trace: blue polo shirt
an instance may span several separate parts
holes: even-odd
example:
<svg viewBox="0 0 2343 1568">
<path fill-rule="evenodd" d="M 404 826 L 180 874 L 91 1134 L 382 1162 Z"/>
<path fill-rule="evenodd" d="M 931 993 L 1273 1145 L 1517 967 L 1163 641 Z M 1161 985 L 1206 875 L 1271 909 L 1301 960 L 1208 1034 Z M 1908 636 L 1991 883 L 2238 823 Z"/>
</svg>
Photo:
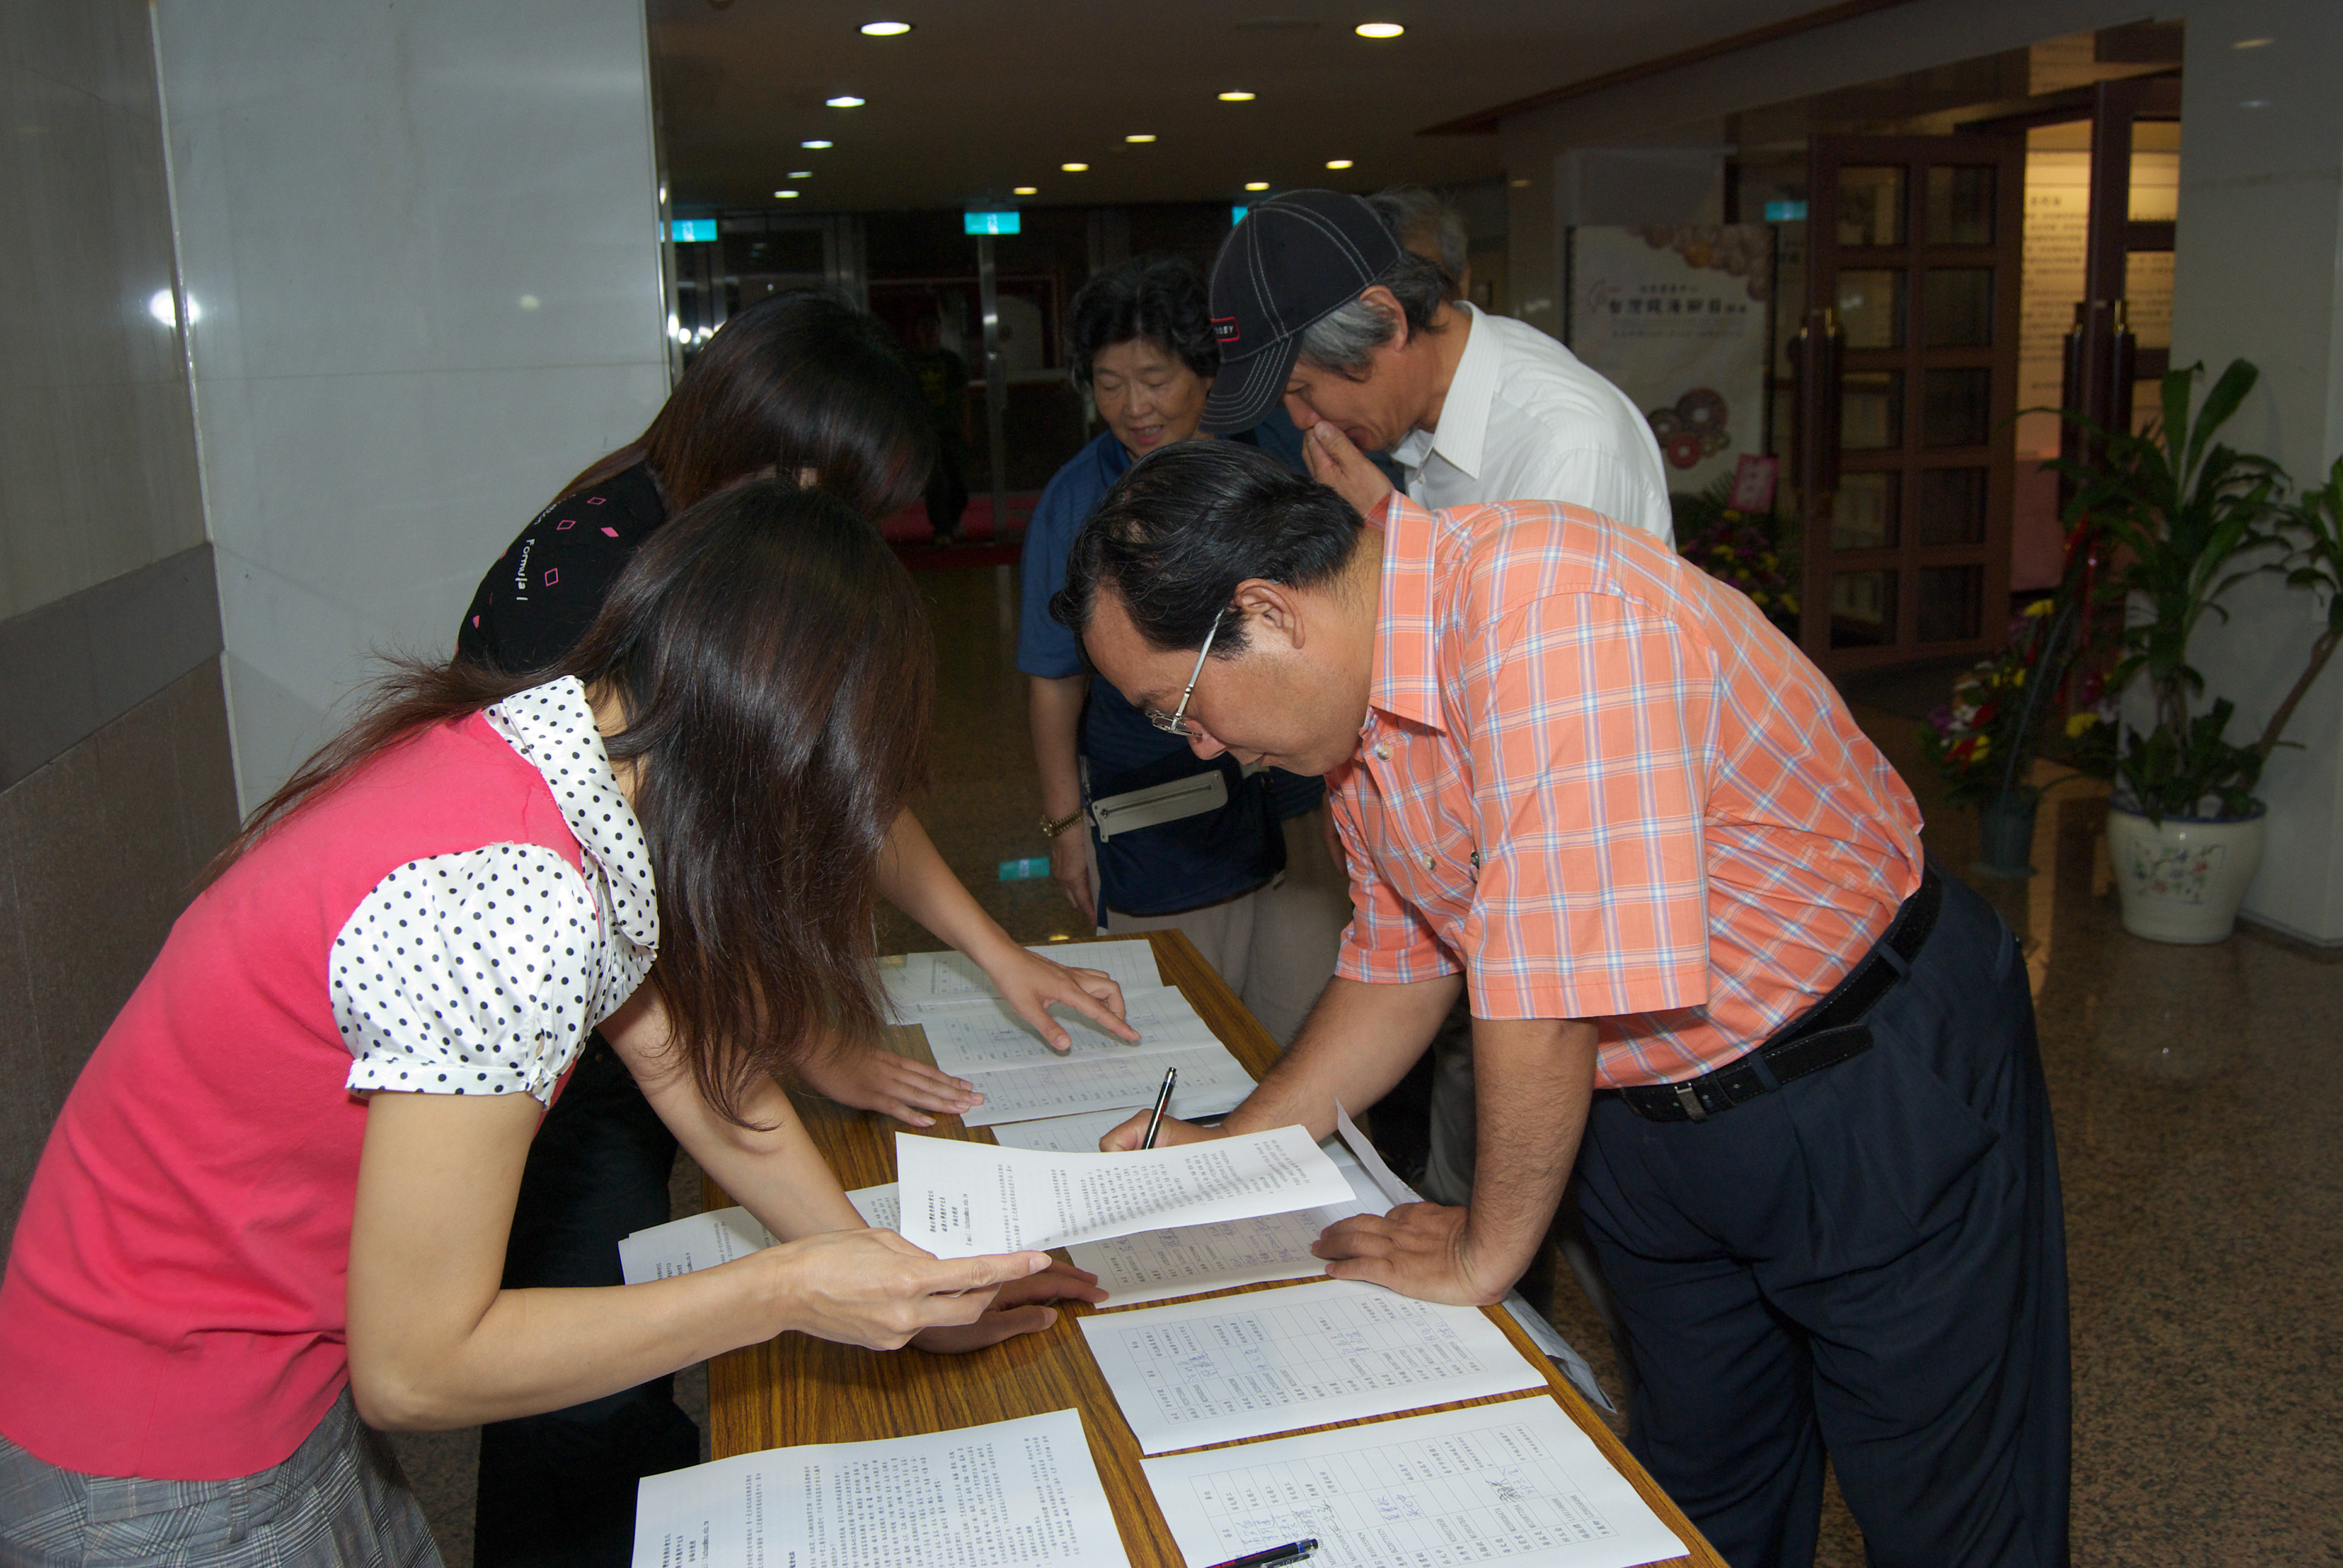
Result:
<svg viewBox="0 0 2343 1568">
<path fill-rule="evenodd" d="M 1016 662 L 1020 671 L 1049 679 L 1086 673 L 1077 638 L 1049 614 L 1049 600 L 1063 585 L 1073 538 L 1130 465 L 1130 458 L 1111 430 L 1091 443 L 1052 477 L 1034 509 L 1025 535 L 1021 568 L 1022 605 Z M 1158 729 L 1107 681 L 1094 678 L 1090 684 L 1080 735 L 1080 750 L 1090 761 L 1093 779 L 1104 779 L 1189 749 L 1184 740 Z M 1272 794 L 1280 818 L 1297 816 L 1314 808 L 1324 795 L 1322 779 L 1269 769 Z"/>
</svg>

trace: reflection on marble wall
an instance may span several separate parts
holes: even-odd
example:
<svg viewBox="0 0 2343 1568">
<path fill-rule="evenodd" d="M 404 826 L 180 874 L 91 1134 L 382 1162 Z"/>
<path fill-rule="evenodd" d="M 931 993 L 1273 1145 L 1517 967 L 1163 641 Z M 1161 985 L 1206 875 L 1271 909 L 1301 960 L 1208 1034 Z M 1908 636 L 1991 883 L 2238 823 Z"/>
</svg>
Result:
<svg viewBox="0 0 2343 1568">
<path fill-rule="evenodd" d="M 2213 371 L 2241 356 L 2259 365 L 2263 378 L 2222 437 L 2242 448 L 2275 456 L 2299 485 L 2322 483 L 2343 445 L 2343 103 L 2333 91 L 2330 65 L 2343 46 L 2343 10 L 2326 0 L 2206 0 L 2188 8 L 2174 299 L 2173 364 L 2204 361 Z M 2285 747 L 2272 756 L 2258 792 L 2270 807 L 2269 851 L 2244 904 L 2246 917 L 2323 944 L 2343 944 L 2343 671 L 2330 668 L 2296 713 Z M 2255 736 L 2298 675 L 2324 616 L 2314 596 L 2262 578 L 2230 591 L 2227 623 L 2207 621 L 2190 649 L 2211 694 L 2237 701 L 2233 735 Z"/>
<path fill-rule="evenodd" d="M 374 650 L 444 654 L 479 575 L 565 478 L 647 424 L 668 387 L 644 21 L 639 0 L 520 0 L 489 8 L 455 0 L 317 5 L 296 0 L 161 0 L 156 15 L 207 496 L 217 556 L 241 789 L 248 808 L 328 732 L 335 706 L 366 678 Z"/>
<path fill-rule="evenodd" d="M 40 0 L 0 1 L 0 619 L 11 618 L 201 543 L 204 528 L 184 362 L 175 325 L 170 212 L 148 12 L 144 6 L 115 4 L 58 5 Z"/>
</svg>

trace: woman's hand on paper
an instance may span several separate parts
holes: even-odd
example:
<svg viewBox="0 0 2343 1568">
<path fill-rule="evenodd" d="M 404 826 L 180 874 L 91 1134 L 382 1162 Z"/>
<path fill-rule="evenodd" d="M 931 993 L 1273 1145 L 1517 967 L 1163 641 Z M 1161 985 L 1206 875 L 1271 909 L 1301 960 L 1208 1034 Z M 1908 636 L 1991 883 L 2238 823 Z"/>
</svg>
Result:
<svg viewBox="0 0 2343 1568">
<path fill-rule="evenodd" d="M 1071 1051 L 1071 1040 L 1062 1025 L 1046 1010 L 1057 1004 L 1081 1014 L 1116 1038 L 1136 1044 L 1140 1034 L 1123 1021 L 1124 1005 L 1120 985 L 1103 971 L 1059 965 L 1011 943 L 997 953 L 971 954 L 1013 1010 L 1039 1033 L 1051 1049 L 1061 1054 Z"/>
<path fill-rule="evenodd" d="M 1046 1252 L 1028 1251 L 940 1261 L 891 1231 L 867 1230 L 826 1232 L 755 1253 L 755 1261 L 778 1276 L 768 1284 L 777 1330 L 796 1330 L 821 1339 L 878 1350 L 898 1349 L 923 1332 L 976 1326 L 990 1313 L 1001 1288 L 1051 1270 L 1053 1261 Z M 994 1338 L 1021 1331 L 1010 1327 Z"/>
<path fill-rule="evenodd" d="M 873 1044 L 839 1042 L 811 1052 L 797 1071 L 801 1085 L 843 1106 L 880 1112 L 912 1126 L 930 1127 L 935 1123 L 929 1111 L 960 1115 L 981 1103 L 983 1096 L 963 1081 Z"/>
<path fill-rule="evenodd" d="M 1057 1322 L 1058 1312 L 1045 1302 L 1077 1299 L 1096 1306 L 1107 1299 L 1107 1292 L 1098 1287 L 1096 1276 L 1063 1261 L 1053 1261 L 1051 1269 L 1000 1286 L 990 1307 L 976 1322 L 963 1326 L 932 1328 L 922 1332 L 910 1342 L 917 1348 L 935 1353 L 962 1353 L 982 1349 L 1017 1335 L 1046 1330 Z"/>
<path fill-rule="evenodd" d="M 1328 420 L 1320 419 L 1304 433 L 1303 448 L 1311 477 L 1340 494 L 1363 518 L 1373 519 L 1393 488 L 1384 473 L 1366 458 L 1342 431 Z"/>
<path fill-rule="evenodd" d="M 1512 1282 L 1509 1278 L 1492 1286 L 1477 1279 L 1469 1254 L 1467 1227 L 1470 1209 L 1422 1202 L 1397 1205 L 1385 1215 L 1357 1215 L 1329 1227 L 1312 1249 L 1313 1255 L 1328 1261 L 1328 1277 L 1369 1282 L 1416 1300 L 1456 1305 L 1491 1305 L 1502 1300 Z"/>
<path fill-rule="evenodd" d="M 1145 1141 L 1151 1111 L 1141 1111 L 1109 1131 L 1099 1141 L 1101 1152 L 1139 1151 Z M 1227 1136 L 1223 1128 L 1201 1126 L 1168 1116 L 1162 1117 L 1154 1145 L 1162 1148 L 1212 1140 Z"/>
</svg>

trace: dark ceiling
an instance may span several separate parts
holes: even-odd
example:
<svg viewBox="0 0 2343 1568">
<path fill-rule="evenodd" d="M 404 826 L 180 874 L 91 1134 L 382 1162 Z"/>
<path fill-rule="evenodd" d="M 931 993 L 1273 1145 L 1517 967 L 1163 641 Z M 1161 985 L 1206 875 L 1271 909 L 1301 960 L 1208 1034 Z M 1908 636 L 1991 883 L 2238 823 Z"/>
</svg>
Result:
<svg viewBox="0 0 2343 1568">
<path fill-rule="evenodd" d="M 848 210 L 1015 202 L 1014 186 L 1034 186 L 1037 206 L 1243 199 L 1247 181 L 1373 188 L 1403 179 L 1447 185 L 1500 175 L 1493 136 L 1421 136 L 1423 127 L 1811 12 L 1815 0 L 1202 0 L 1151 7 L 1091 0 L 650 0 L 651 32 L 669 176 L 676 205 Z M 884 18 L 914 24 L 902 37 L 863 37 L 860 25 Z M 1367 21 L 1403 23 L 1403 37 L 1363 40 L 1353 29 Z M 850 94 L 867 100 L 860 108 L 827 108 L 826 97 Z M 1219 102 L 1224 90 L 1253 91 L 1252 103 Z M 828 150 L 801 150 L 809 138 L 835 142 Z"/>
</svg>

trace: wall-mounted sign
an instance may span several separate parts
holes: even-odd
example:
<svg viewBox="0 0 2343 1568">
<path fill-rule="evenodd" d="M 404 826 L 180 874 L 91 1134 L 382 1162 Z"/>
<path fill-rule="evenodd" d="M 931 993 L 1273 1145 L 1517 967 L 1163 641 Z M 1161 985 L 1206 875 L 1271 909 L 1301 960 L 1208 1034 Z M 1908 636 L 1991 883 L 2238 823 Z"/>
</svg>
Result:
<svg viewBox="0 0 2343 1568">
<path fill-rule="evenodd" d="M 1765 378 L 1773 288 L 1773 231 L 1765 225 L 1708 226 L 1575 226 L 1569 231 L 1570 288 L 1564 342 L 1584 362 L 1626 392 L 1650 421 L 1664 456 L 1671 491 L 1694 493 L 1734 473 L 1739 457 L 1766 451 Z"/>
<path fill-rule="evenodd" d="M 668 237 L 675 243 L 699 243 L 714 242 L 719 238 L 717 219 L 712 218 L 673 220 L 667 225 Z"/>
<path fill-rule="evenodd" d="M 1015 235 L 1021 233 L 1021 214 L 1014 210 L 969 210 L 964 213 L 964 233 L 974 236 Z"/>
</svg>

